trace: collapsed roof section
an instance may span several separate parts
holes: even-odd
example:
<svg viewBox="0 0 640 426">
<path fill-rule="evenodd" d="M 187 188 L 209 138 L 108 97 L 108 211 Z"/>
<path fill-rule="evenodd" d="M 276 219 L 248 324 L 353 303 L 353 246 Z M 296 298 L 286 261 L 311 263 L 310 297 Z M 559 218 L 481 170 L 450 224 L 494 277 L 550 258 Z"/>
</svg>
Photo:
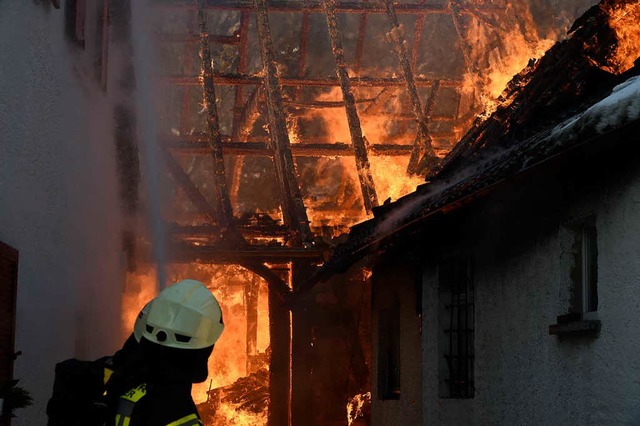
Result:
<svg viewBox="0 0 640 426">
<path fill-rule="evenodd" d="M 386 198 L 396 199 L 414 189 L 426 171 L 432 170 L 485 107 L 481 100 L 495 74 L 492 70 L 512 61 L 514 53 L 504 40 L 515 36 L 522 51 L 534 53 L 541 39 L 526 2 L 515 6 L 507 1 L 472 0 L 444 2 L 437 0 L 362 2 L 337 1 L 241 0 L 156 0 L 162 69 L 162 106 L 159 143 L 171 182 L 172 210 L 166 215 L 171 244 L 170 261 L 253 264 L 260 260 L 277 265 L 297 260 L 319 263 L 348 226 L 370 217 L 372 209 Z M 501 73 L 513 76 L 512 69 Z"/>
<path fill-rule="evenodd" d="M 635 140 L 640 129 L 640 23 L 640 4 L 636 1 L 604 0 L 581 16 L 570 30 L 571 37 L 556 44 L 538 61 L 534 61 L 510 82 L 501 99 L 501 105 L 486 119 L 478 120 L 457 146 L 446 158 L 427 184 L 420 186 L 415 193 L 374 210 L 374 218 L 353 227 L 347 241 L 338 247 L 309 285 L 334 273 L 342 271 L 373 250 L 385 247 L 401 232 L 415 230 L 415 225 L 441 213 L 445 213 L 475 200 L 504 182 L 564 154 L 601 140 L 600 136 L 613 132 L 619 132 L 621 142 Z"/>
</svg>

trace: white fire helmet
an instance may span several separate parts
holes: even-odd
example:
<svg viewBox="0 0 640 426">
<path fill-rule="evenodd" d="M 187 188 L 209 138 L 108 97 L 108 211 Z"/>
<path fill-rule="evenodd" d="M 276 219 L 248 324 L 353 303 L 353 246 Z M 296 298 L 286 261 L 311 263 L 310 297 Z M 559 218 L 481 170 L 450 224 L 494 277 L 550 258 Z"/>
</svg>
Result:
<svg viewBox="0 0 640 426">
<path fill-rule="evenodd" d="M 183 280 L 162 290 L 159 294 L 142 309 L 136 320 L 134 327 L 134 336 L 138 342 L 143 336 L 148 340 L 163 346 L 186 349 L 200 349 L 213 346 L 219 338 L 224 328 L 221 309 L 216 299 L 206 286 L 197 280 Z"/>
</svg>

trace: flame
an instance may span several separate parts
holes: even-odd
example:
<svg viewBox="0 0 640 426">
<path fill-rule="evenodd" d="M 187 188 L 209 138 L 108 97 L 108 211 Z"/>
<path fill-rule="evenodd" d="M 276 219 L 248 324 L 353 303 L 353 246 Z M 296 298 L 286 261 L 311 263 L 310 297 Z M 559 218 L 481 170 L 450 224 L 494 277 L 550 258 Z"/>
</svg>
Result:
<svg viewBox="0 0 640 426">
<path fill-rule="evenodd" d="M 615 31 L 618 43 L 614 51 L 609 59 L 610 64 L 607 68 L 608 71 L 618 74 L 623 73 L 634 66 L 634 61 L 640 57 L 640 3 L 636 2 L 632 2 L 625 5 L 615 4 L 612 8 L 609 15 L 609 25 Z"/>
<path fill-rule="evenodd" d="M 122 335 L 128 337 L 132 332 L 135 321 L 141 309 L 151 300 L 157 295 L 157 276 L 154 268 L 147 268 L 149 269 L 128 273 L 127 272 L 125 293 L 123 293 L 121 318 L 122 324 Z"/>
<path fill-rule="evenodd" d="M 354 157 L 339 157 L 337 158 L 319 158 L 317 162 L 316 177 L 314 181 L 314 187 L 309 190 L 309 196 L 305 201 L 309 211 L 309 217 L 313 226 L 319 224 L 337 226 L 344 229 L 367 218 L 361 199 L 360 185 Z M 407 174 L 408 157 L 375 156 L 370 155 L 369 160 L 378 198 L 381 202 L 388 198 L 395 200 L 415 190 L 417 185 L 424 183 L 424 179 L 420 177 L 413 177 Z M 350 143 L 351 139 L 346 114 L 344 108 L 329 108 L 309 111 L 306 117 L 323 119 L 329 143 L 339 142 Z M 386 143 L 392 131 L 391 121 L 374 116 L 360 114 L 362 133 L 369 144 Z M 338 86 L 317 97 L 317 101 L 342 101 L 342 93 Z M 329 214 L 321 208 L 328 202 L 331 203 L 331 212 L 340 211 L 344 214 Z M 395 97 L 387 107 L 400 110 L 399 100 Z M 362 90 L 357 94 L 364 96 L 366 90 Z"/>
<path fill-rule="evenodd" d="M 365 404 L 371 404 L 371 391 L 366 393 L 356 395 L 347 403 L 346 407 L 348 424 L 350 426 L 356 419 L 364 416 L 363 408 L 365 407 Z"/>
<path fill-rule="evenodd" d="M 479 105 L 482 116 L 487 116 L 494 112 L 499 105 L 503 105 L 499 98 L 512 78 L 526 67 L 532 59 L 539 59 L 556 42 L 557 34 L 551 34 L 546 38 L 541 38 L 537 31 L 531 14 L 528 8 L 523 6 L 523 10 L 511 11 L 518 14 L 524 23 L 519 29 L 514 26 L 511 30 L 499 34 L 478 20 L 471 20 L 467 35 L 467 42 L 471 48 L 469 52 L 469 59 L 474 63 L 482 65 L 480 69 L 468 69 L 463 78 L 462 94 L 475 100 Z"/>
<path fill-rule="evenodd" d="M 251 426 L 266 425 L 267 421 L 267 412 L 254 413 L 244 410 L 240 410 L 230 403 L 221 403 L 217 408 L 216 412 L 217 424 L 228 426 Z"/>
</svg>

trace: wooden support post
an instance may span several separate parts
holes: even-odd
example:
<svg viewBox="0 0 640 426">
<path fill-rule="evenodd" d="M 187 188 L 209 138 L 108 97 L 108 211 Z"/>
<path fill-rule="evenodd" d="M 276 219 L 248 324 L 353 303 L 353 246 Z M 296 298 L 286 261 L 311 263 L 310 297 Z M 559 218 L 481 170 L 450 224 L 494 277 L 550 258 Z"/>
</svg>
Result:
<svg viewBox="0 0 640 426">
<path fill-rule="evenodd" d="M 280 86 L 285 87 L 297 87 L 301 86 L 316 87 L 336 87 L 340 86 L 340 82 L 338 78 L 315 77 L 280 76 L 279 79 Z M 352 77 L 349 84 L 354 87 L 401 87 L 406 86 L 404 79 L 395 77 Z M 236 85 L 258 85 L 263 83 L 263 78 L 257 75 L 223 74 L 215 74 L 217 86 Z M 169 75 L 164 78 L 166 82 L 178 85 L 201 85 L 201 76 Z M 452 87 L 457 88 L 461 86 L 463 80 L 457 79 L 440 79 L 442 87 Z M 434 83 L 432 78 L 415 78 L 415 83 L 417 87 L 429 87 Z"/>
<path fill-rule="evenodd" d="M 336 3 L 335 0 L 323 0 L 323 4 L 331 41 L 331 44 L 336 64 L 336 73 L 340 83 L 353 148 L 355 153 L 357 170 L 364 202 L 365 210 L 370 214 L 373 208 L 378 205 L 378 201 L 372 174 L 370 168 L 366 146 L 361 127 L 354 96 L 351 89 L 350 79 L 344 57 L 344 50 L 342 44 L 342 40 L 336 17 L 335 7 Z"/>
<path fill-rule="evenodd" d="M 191 125 L 190 121 L 191 117 L 191 87 L 185 86 L 182 98 L 182 105 L 180 119 L 180 131 L 182 135 L 189 134 Z M 194 59 L 192 54 L 184 55 L 183 66 L 183 70 L 187 73 L 196 71 L 193 69 Z M 188 25 L 190 33 L 195 33 L 196 23 L 194 22 L 198 17 L 191 14 L 189 16 L 189 21 Z M 194 45 L 190 42 L 186 47 L 188 49 L 193 49 Z"/>
<path fill-rule="evenodd" d="M 258 321 L 258 311 L 259 281 L 257 275 L 254 275 L 252 280 L 245 283 L 244 292 L 244 298 L 246 317 L 246 374 L 248 375 L 254 372 L 253 366 L 254 368 L 253 360 L 257 353 Z"/>
<path fill-rule="evenodd" d="M 405 40 L 402 29 L 399 24 L 392 0 L 384 0 L 385 5 L 388 18 L 391 25 L 391 30 L 388 36 L 393 43 L 400 62 L 413 113 L 418 127 L 416 142 L 409 162 L 408 169 L 408 173 L 416 173 L 420 171 L 419 165 L 431 170 L 438 164 L 438 160 L 432 147 L 431 140 L 419 97 L 411 64 L 405 45 Z"/>
<path fill-rule="evenodd" d="M 205 102 L 207 110 L 207 122 L 209 134 L 209 141 L 213 158 L 214 184 L 215 192 L 217 203 L 217 219 L 219 226 L 231 230 L 233 223 L 233 212 L 227 187 L 224 159 L 222 149 L 222 138 L 219 125 L 219 121 L 216 103 L 215 87 L 213 77 L 213 63 L 211 57 L 206 19 L 205 13 L 203 8 L 204 0 L 198 0 L 198 22 L 201 36 L 200 53 L 202 59 L 203 85 L 205 96 Z"/>
<path fill-rule="evenodd" d="M 360 16 L 358 35 L 355 54 L 354 72 L 358 73 L 362 66 L 362 62 L 364 51 L 364 45 L 366 37 L 366 32 L 368 20 L 368 14 L 363 12 Z"/>
<path fill-rule="evenodd" d="M 294 156 L 312 157 L 335 156 L 354 156 L 353 148 L 348 144 L 340 142 L 334 143 L 310 143 L 298 144 L 293 145 L 291 151 Z M 228 156 L 232 155 L 253 156 L 273 156 L 273 152 L 266 142 L 227 142 L 223 144 L 223 153 Z M 173 151 L 192 154 L 210 154 L 210 147 L 207 142 L 199 141 L 192 141 L 181 139 L 166 141 L 165 146 Z M 397 156 L 402 156 L 409 155 L 413 149 L 412 145 L 390 143 L 369 145 L 370 155 Z"/>
<path fill-rule="evenodd" d="M 291 366 L 292 370 L 291 379 L 291 426 L 305 426 L 313 423 L 309 417 L 313 411 L 312 352 L 312 325 L 307 303 L 297 303 L 292 306 L 292 323 Z M 314 271 L 314 267 L 308 262 L 295 260 L 292 264 L 292 287 L 294 292 L 300 289 L 302 285 Z"/>
<path fill-rule="evenodd" d="M 266 0 L 254 0 L 256 11 L 257 28 L 262 60 L 264 68 L 264 84 L 268 111 L 269 131 L 274 151 L 274 162 L 280 185 L 280 189 L 284 222 L 291 228 L 297 244 L 309 243 L 313 240 L 306 211 L 298 183 L 296 168 L 291 150 L 281 90 L 269 24 L 266 4 Z"/>
<path fill-rule="evenodd" d="M 270 346 L 271 350 L 269 370 L 269 387 L 268 426 L 286 426 L 290 424 L 290 364 L 290 339 L 291 325 L 289 308 L 283 304 L 281 299 L 269 289 L 269 314 Z M 279 277 L 286 282 L 286 277 Z"/>
<path fill-rule="evenodd" d="M 168 151 L 162 150 L 163 157 L 168 170 L 178 185 L 185 193 L 189 199 L 198 210 L 201 213 L 208 217 L 211 223 L 216 223 L 217 217 L 216 211 L 206 199 L 185 172 L 182 167 Z"/>
<path fill-rule="evenodd" d="M 246 73 L 247 67 L 248 45 L 248 34 L 250 19 L 250 15 L 248 11 L 242 11 L 240 17 L 239 40 L 239 59 L 236 71 L 240 74 Z M 245 108 L 243 108 L 244 100 L 244 87 L 239 85 L 235 89 L 232 130 L 233 139 L 238 140 L 240 136 L 244 131 L 246 121 Z M 233 205 L 237 205 L 237 200 L 244 161 L 244 156 L 237 156 L 229 159 L 229 177 L 230 195 Z M 257 88 L 253 92 L 252 97 L 256 96 Z M 251 125 L 254 125 L 252 120 Z"/>
</svg>

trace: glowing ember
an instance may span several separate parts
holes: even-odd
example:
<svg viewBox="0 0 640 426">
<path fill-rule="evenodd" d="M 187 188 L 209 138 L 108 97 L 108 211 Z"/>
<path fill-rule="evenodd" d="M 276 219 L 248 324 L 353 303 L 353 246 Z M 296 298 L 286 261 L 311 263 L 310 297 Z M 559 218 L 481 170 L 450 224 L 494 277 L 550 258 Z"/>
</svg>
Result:
<svg viewBox="0 0 640 426">
<path fill-rule="evenodd" d="M 623 72 L 633 67 L 635 61 L 640 55 L 640 2 L 632 2 L 625 5 L 618 4 L 613 7 L 610 13 L 609 24 L 616 34 L 618 42 L 615 50 L 610 57 L 610 62 L 609 71 L 618 74 Z"/>
<path fill-rule="evenodd" d="M 348 425 L 350 426 L 355 420 L 364 416 L 365 405 L 371 405 L 371 392 L 367 392 L 367 393 L 355 395 L 346 405 Z"/>
</svg>

